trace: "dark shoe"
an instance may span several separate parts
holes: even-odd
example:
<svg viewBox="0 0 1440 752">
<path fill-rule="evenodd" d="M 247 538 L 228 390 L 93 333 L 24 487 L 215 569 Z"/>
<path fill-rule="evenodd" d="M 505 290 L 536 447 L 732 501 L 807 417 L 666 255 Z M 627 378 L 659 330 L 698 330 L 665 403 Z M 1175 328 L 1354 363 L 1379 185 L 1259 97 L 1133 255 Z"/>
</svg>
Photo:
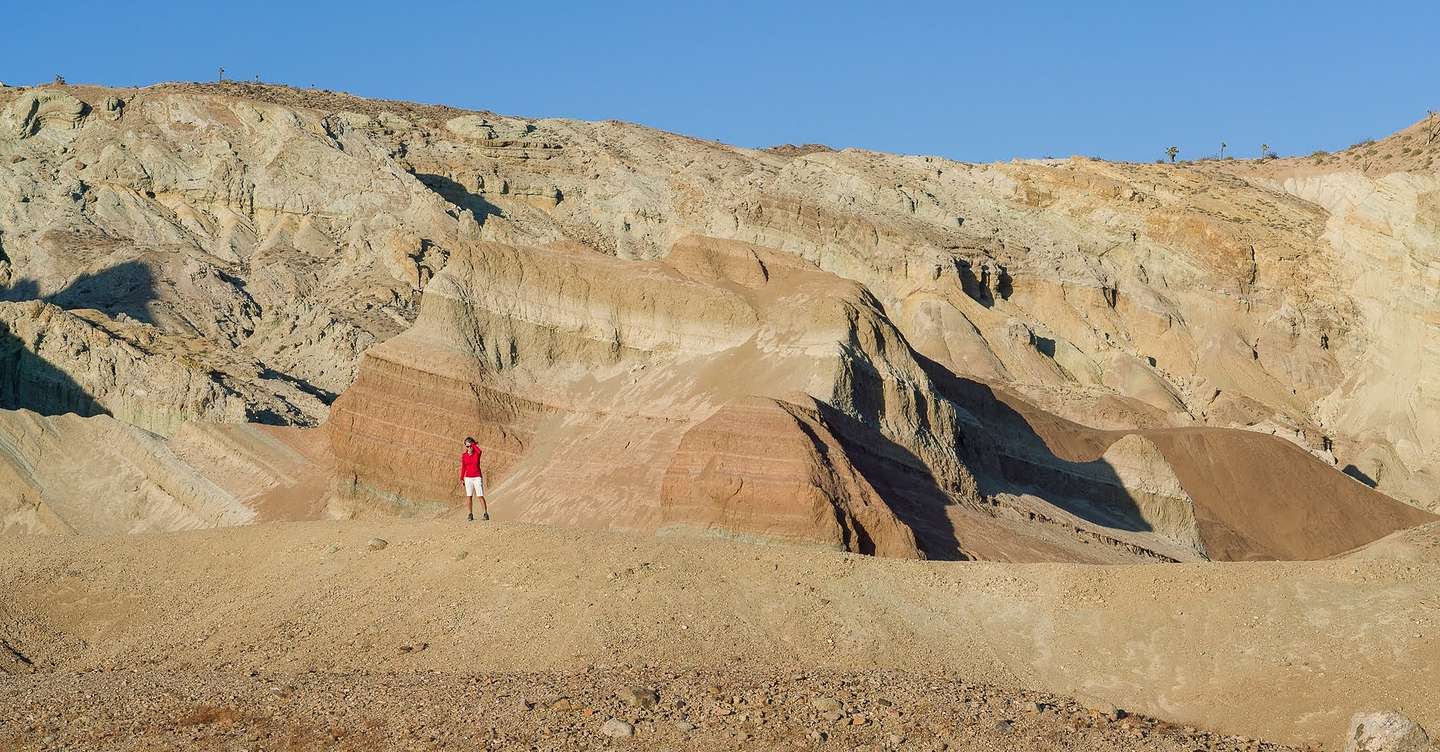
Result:
<svg viewBox="0 0 1440 752">
<path fill-rule="evenodd" d="M 488 513 L 482 513 L 482 520 L 487 521 L 490 519 Z"/>
<path fill-rule="evenodd" d="M 475 519 L 473 514 L 469 514 L 468 517 L 468 521 L 472 521 L 472 523 Z"/>
</svg>

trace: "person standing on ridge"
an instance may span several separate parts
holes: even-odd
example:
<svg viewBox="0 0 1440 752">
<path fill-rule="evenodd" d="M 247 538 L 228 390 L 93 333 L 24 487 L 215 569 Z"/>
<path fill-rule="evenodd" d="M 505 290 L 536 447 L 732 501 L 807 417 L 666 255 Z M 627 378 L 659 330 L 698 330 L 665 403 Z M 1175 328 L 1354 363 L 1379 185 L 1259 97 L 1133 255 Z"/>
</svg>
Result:
<svg viewBox="0 0 1440 752">
<path fill-rule="evenodd" d="M 469 512 L 468 521 L 474 521 L 474 500 L 478 495 L 482 512 L 482 520 L 489 520 L 488 510 L 483 490 L 483 473 L 480 467 L 480 462 L 482 451 L 473 437 L 468 437 L 464 440 L 465 449 L 461 456 L 460 465 L 460 477 L 466 493 Z"/>
</svg>

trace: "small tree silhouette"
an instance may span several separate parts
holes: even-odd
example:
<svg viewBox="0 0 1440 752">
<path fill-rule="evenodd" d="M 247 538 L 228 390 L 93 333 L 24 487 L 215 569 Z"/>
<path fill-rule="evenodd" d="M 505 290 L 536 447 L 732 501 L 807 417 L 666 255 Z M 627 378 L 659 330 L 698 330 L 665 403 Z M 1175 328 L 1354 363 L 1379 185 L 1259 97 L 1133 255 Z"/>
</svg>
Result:
<svg viewBox="0 0 1440 752">
<path fill-rule="evenodd" d="M 1171 163 L 1174 164 L 1179 151 L 1178 147 L 1172 145 L 1165 150 L 1166 155 L 1168 156 Z"/>
<path fill-rule="evenodd" d="M 1270 145 L 1262 143 L 1261 148 L 1260 154 L 1261 158 L 1267 157 L 1270 151 Z"/>
<path fill-rule="evenodd" d="M 55 74 L 53 83 L 56 85 L 66 85 L 66 80 L 64 76 L 59 73 Z"/>
<path fill-rule="evenodd" d="M 1228 145 L 1228 144 L 1222 141 L 1220 145 L 1220 150 L 1219 155 L 1222 160 L 1224 157 L 1224 152 Z"/>
<path fill-rule="evenodd" d="M 218 70 L 218 79 L 221 83 L 225 80 L 224 75 L 225 77 L 225 70 L 222 65 Z"/>
</svg>

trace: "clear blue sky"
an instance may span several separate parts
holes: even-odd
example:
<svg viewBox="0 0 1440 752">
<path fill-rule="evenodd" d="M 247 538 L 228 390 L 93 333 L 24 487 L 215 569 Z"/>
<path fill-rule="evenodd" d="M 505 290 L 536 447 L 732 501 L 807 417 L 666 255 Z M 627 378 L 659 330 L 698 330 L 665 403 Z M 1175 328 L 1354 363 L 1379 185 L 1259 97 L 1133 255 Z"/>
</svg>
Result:
<svg viewBox="0 0 1440 752">
<path fill-rule="evenodd" d="M 520 115 L 624 120 L 747 146 L 813 142 L 978 161 L 1027 156 L 1086 154 L 1115 159 L 1153 160 L 1172 142 L 1190 157 L 1214 153 L 1223 139 L 1237 155 L 1254 154 L 1263 141 L 1286 155 L 1340 147 L 1404 127 L 1440 104 L 1440 0 L 1345 2 L 1084 2 L 734 2 L 325 2 L 51 2 L 5 2 L 0 80 L 31 85 L 63 73 L 70 81 L 130 85 L 169 80 L 210 80 L 222 64 L 230 76 L 349 91 L 360 95 L 433 102 Z"/>
</svg>

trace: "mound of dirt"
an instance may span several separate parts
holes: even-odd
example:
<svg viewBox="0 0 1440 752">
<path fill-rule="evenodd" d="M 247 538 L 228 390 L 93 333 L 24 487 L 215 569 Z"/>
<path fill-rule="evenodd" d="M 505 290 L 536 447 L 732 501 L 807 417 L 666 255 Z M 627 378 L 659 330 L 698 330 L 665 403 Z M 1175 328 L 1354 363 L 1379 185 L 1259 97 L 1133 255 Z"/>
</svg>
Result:
<svg viewBox="0 0 1440 752">
<path fill-rule="evenodd" d="M 971 683 L 1089 698 L 1172 722 L 1299 745 L 1338 739 L 1354 711 L 1396 706 L 1427 727 L 1439 726 L 1440 644 L 1433 633 L 1440 560 L 1353 557 L 1320 562 L 1113 566 L 921 562 L 867 557 L 810 548 L 632 536 L 509 524 L 314 522 L 273 524 L 174 534 L 11 538 L 0 549 L 0 636 L 40 676 L 27 686 L 44 697 L 92 688 L 121 693 L 126 671 L 178 673 L 181 688 L 217 687 L 190 702 L 216 704 L 233 688 L 237 712 L 253 714 L 251 670 L 284 687 L 309 672 L 373 675 L 355 681 L 380 685 L 401 674 L 580 673 L 593 666 L 622 667 L 648 677 L 697 668 L 730 676 L 729 682 L 795 672 L 892 670 L 918 675 L 945 674 Z M 299 691 L 302 702 L 328 703 L 323 682 Z M 374 551 L 366 542 L 378 536 L 389 544 Z M 709 705 L 686 691 L 686 703 Z M 159 674 L 140 682 L 172 682 Z"/>
</svg>

